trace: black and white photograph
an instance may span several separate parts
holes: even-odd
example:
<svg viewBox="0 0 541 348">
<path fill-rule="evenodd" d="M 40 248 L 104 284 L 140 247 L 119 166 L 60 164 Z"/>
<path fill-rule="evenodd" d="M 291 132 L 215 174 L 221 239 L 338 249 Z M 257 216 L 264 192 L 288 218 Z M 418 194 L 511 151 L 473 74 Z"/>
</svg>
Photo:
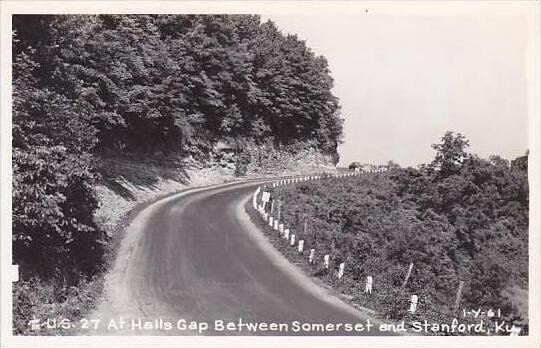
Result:
<svg viewBox="0 0 541 348">
<path fill-rule="evenodd" d="M 536 1 L 423 1 L 419 2 L 305 1 L 2 1 L 1 227 L 2 275 L 1 347 L 112 346 L 254 347 L 275 345 L 317 347 L 428 347 L 432 346 L 539 347 L 540 235 L 540 115 L 539 111 L 540 3 Z"/>
</svg>

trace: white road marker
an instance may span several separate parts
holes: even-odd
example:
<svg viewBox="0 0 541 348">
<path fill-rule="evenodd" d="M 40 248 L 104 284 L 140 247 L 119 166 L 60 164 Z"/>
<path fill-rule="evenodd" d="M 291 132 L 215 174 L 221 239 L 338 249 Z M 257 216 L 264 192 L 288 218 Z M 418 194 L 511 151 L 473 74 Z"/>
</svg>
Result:
<svg viewBox="0 0 541 348">
<path fill-rule="evenodd" d="M 412 295 L 410 301 L 410 307 L 408 311 L 413 314 L 414 314 L 417 308 L 418 300 L 418 296 L 416 295 Z"/>
<path fill-rule="evenodd" d="M 310 251 L 309 258 L 309 263 L 312 264 L 314 260 L 315 253 L 315 249 L 311 249 Z"/>
<path fill-rule="evenodd" d="M 367 293 L 371 294 L 372 292 L 373 279 L 372 276 L 367 276 L 365 287 L 365 293 Z"/>
<path fill-rule="evenodd" d="M 345 263 L 340 263 L 339 267 L 338 278 L 340 279 L 342 278 L 344 273 Z"/>
</svg>

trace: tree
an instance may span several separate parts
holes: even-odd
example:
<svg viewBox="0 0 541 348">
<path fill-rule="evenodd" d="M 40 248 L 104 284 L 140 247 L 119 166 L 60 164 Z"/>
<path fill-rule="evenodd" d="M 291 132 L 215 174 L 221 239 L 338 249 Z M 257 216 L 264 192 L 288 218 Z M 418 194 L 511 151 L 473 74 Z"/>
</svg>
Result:
<svg viewBox="0 0 541 348">
<path fill-rule="evenodd" d="M 464 136 L 459 133 L 455 135 L 451 132 L 447 131 L 439 143 L 432 145 L 432 149 L 436 150 L 436 155 L 430 166 L 431 170 L 437 171 L 437 177 L 444 178 L 450 175 L 455 174 L 459 171 L 461 166 L 467 155 L 466 149 L 469 145 L 469 141 Z"/>
<path fill-rule="evenodd" d="M 181 157 L 192 156 L 204 161 L 217 141 L 234 139 L 237 151 L 237 173 L 242 175 L 251 157 L 239 150 L 243 143 L 270 141 L 278 145 L 301 142 L 338 158 L 336 148 L 343 130 L 338 100 L 331 92 L 333 82 L 325 58 L 316 56 L 297 35 L 283 35 L 272 22 L 261 23 L 259 15 L 105 15 L 16 15 L 13 19 L 13 97 L 14 231 L 15 257 L 29 262 L 34 252 L 38 256 L 35 266 L 46 268 L 49 273 L 70 269 L 69 262 L 75 262 L 74 272 L 84 269 L 91 273 L 90 264 L 98 264 L 105 239 L 91 218 L 98 204 L 93 189 L 104 171 L 99 159 L 108 155 L 138 157 L 160 156 L 168 153 Z"/>
<path fill-rule="evenodd" d="M 18 31 L 14 33 L 20 49 L 13 64 L 13 211 L 13 244 L 15 261 L 48 276 L 60 276 L 71 283 L 80 272 L 87 275 L 95 271 L 101 262 L 105 237 L 93 222 L 93 213 L 98 204 L 93 188 L 97 176 L 94 163 L 87 151 L 96 144 L 95 129 L 88 123 L 89 111 L 85 104 L 49 89 L 41 87 L 36 75 L 48 57 L 38 57 L 38 51 L 29 45 L 24 49 L 23 41 L 18 41 Z M 42 59 L 42 64 L 36 59 Z"/>
</svg>

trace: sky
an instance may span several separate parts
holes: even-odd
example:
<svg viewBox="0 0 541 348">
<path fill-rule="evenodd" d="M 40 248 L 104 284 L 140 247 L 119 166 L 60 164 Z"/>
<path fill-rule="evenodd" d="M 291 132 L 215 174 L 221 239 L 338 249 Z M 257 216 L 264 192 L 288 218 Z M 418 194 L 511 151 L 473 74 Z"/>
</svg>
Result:
<svg viewBox="0 0 541 348">
<path fill-rule="evenodd" d="M 510 160 L 523 154 L 527 151 L 528 85 L 526 74 L 526 63 L 527 26 L 519 15 L 487 15 L 399 15 L 395 14 L 375 15 L 313 14 L 312 15 L 266 15 L 261 18 L 273 20 L 282 32 L 296 34 L 317 54 L 326 56 L 335 84 L 333 92 L 340 100 L 345 121 L 343 143 L 339 147 L 340 165 L 347 165 L 353 161 L 383 164 L 391 160 L 403 166 L 414 166 L 431 161 L 435 153 L 430 145 L 438 142 L 446 131 L 460 132 L 470 141 L 469 151 L 486 158 L 494 153 Z"/>
</svg>

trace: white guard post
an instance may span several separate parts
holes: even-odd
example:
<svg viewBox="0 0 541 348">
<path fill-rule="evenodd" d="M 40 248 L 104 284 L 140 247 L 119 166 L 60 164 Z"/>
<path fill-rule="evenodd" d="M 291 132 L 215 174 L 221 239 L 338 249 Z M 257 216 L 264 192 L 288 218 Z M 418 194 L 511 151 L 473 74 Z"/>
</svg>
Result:
<svg viewBox="0 0 541 348">
<path fill-rule="evenodd" d="M 268 203 L 270 199 L 270 192 L 266 191 L 263 191 L 262 196 L 262 200 L 264 203 Z"/>
<path fill-rule="evenodd" d="M 327 253 L 324 257 L 324 266 L 327 270 L 329 267 L 329 258 L 330 258 L 328 254 Z"/>
<path fill-rule="evenodd" d="M 261 187 L 258 187 L 254 193 L 253 198 L 253 205 L 254 209 L 257 209 L 258 207 L 257 202 L 257 198 L 261 190 Z"/>
<path fill-rule="evenodd" d="M 339 267 L 338 278 L 340 279 L 342 278 L 344 273 L 345 263 L 340 263 Z"/>
<path fill-rule="evenodd" d="M 284 229 L 284 224 L 282 223 L 283 224 L 279 224 L 278 227 L 280 233 L 283 233 Z"/>
<path fill-rule="evenodd" d="M 288 240 L 289 238 L 289 229 L 285 229 L 284 232 L 284 239 Z"/>
<path fill-rule="evenodd" d="M 372 276 L 367 276 L 366 280 L 365 289 L 365 293 L 367 293 L 371 294 L 372 292 L 373 280 Z"/>
<path fill-rule="evenodd" d="M 295 244 L 295 234 L 293 234 L 291 235 L 290 246 L 294 246 Z"/>
<path fill-rule="evenodd" d="M 269 218 L 269 226 L 272 227 L 273 225 L 273 221 L 274 219 L 271 215 Z"/>
<path fill-rule="evenodd" d="M 298 247 L 298 252 L 301 253 L 303 252 L 304 248 L 304 240 L 299 240 Z"/>
<path fill-rule="evenodd" d="M 418 296 L 416 295 L 412 295 L 411 298 L 410 303 L 410 307 L 408 311 L 413 314 L 414 314 L 417 308 L 418 300 Z"/>
<path fill-rule="evenodd" d="M 278 230 L 278 224 L 279 226 L 278 221 L 277 219 L 275 220 L 274 221 L 274 226 L 273 226 L 275 230 Z"/>
<path fill-rule="evenodd" d="M 309 263 L 312 264 L 314 260 L 315 253 L 315 249 L 311 249 L 310 251 L 309 258 Z"/>
</svg>

